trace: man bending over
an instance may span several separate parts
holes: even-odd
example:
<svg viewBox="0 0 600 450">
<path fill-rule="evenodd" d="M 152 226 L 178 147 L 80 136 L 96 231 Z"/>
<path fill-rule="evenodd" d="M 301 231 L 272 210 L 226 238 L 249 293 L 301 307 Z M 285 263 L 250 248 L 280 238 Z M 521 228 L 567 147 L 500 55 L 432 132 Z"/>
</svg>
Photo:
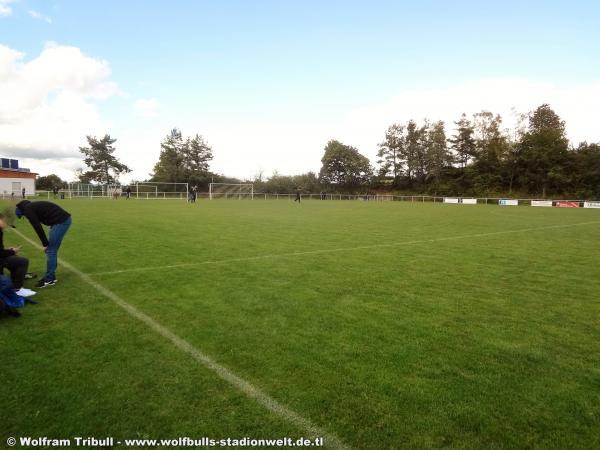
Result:
<svg viewBox="0 0 600 450">
<path fill-rule="evenodd" d="M 59 206 L 51 202 L 45 201 L 38 201 L 32 202 L 25 200 L 18 203 L 16 209 L 16 215 L 20 218 L 26 216 L 36 232 L 41 242 L 47 257 L 47 267 L 45 276 L 35 286 L 41 288 L 54 285 L 57 281 L 56 274 L 58 251 L 64 237 L 72 223 L 71 215 Z M 49 238 L 46 237 L 42 224 L 50 226 Z"/>
</svg>

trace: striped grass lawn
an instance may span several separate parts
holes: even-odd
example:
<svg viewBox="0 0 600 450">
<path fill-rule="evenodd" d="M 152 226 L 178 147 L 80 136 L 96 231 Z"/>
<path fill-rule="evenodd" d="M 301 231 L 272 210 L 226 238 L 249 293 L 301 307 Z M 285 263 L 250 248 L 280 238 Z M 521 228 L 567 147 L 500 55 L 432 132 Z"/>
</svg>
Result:
<svg viewBox="0 0 600 450">
<path fill-rule="evenodd" d="M 180 201 L 58 200 L 73 215 L 74 223 L 61 248 L 61 257 L 93 280 L 261 392 L 354 449 L 453 448 L 509 449 L 520 448 L 585 449 L 600 448 L 600 210 L 348 201 L 270 201 L 204 200 L 193 206 Z M 268 409 L 110 300 L 102 291 L 64 267 L 59 270 L 59 285 L 38 293 L 40 304 L 25 307 L 21 319 L 1 318 L 0 443 L 10 436 L 150 438 L 201 437 L 295 438 L 309 434 L 303 424 Z M 43 270 L 43 254 L 17 233 L 6 232 L 5 244 L 21 244 L 35 271 Z M 37 239 L 28 223 L 19 221 L 17 230 L 31 239 Z"/>
</svg>

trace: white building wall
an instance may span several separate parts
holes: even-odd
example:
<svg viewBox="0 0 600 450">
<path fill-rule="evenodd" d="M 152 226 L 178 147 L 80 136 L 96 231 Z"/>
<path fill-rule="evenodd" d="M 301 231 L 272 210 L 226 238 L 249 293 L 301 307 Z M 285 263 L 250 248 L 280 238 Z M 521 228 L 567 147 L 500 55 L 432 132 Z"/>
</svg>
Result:
<svg viewBox="0 0 600 450">
<path fill-rule="evenodd" d="M 26 188 L 26 196 L 35 195 L 35 180 L 32 178 L 0 178 L 0 195 L 10 195 L 13 191 L 17 195 L 21 195 L 22 188 Z"/>
</svg>

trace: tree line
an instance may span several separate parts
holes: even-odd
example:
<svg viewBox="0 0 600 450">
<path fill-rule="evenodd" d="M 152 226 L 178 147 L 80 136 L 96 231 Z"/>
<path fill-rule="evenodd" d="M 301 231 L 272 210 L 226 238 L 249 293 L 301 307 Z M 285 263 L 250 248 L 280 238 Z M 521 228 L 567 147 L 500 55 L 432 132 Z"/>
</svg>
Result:
<svg viewBox="0 0 600 450">
<path fill-rule="evenodd" d="M 588 198 L 600 198 L 600 144 L 583 142 L 574 147 L 566 136 L 565 123 L 547 103 L 528 114 L 518 114 L 513 128 L 506 127 L 500 115 L 484 111 L 469 117 L 465 113 L 454 123 L 449 136 L 445 122 L 427 120 L 392 124 L 386 130 L 376 152 L 377 159 L 375 165 L 356 148 L 335 140 L 329 141 L 324 148 L 320 171 L 288 176 L 276 173 L 265 179 L 261 173 L 252 180 L 241 180 L 213 172 L 210 167 L 214 152 L 202 134 L 186 137 L 176 127 L 168 133 L 160 144 L 161 152 L 152 172 L 146 181 L 169 183 L 189 183 L 205 190 L 210 182 L 254 182 L 256 191 L 269 193 L 294 191 L 347 193 L 384 192 L 463 196 L 499 196 L 520 195 L 544 198 L 549 195 Z M 102 138 L 87 136 L 87 146 L 80 148 L 86 168 L 76 173 L 79 182 L 105 184 L 116 183 L 120 175 L 131 170 L 114 156 L 116 140 L 107 134 Z M 64 182 L 54 175 L 38 178 L 38 189 L 48 189 Z"/>
<path fill-rule="evenodd" d="M 264 192 L 289 192 L 299 187 L 310 192 L 322 191 L 355 193 L 378 192 L 464 196 L 528 196 L 545 198 L 550 195 L 579 198 L 600 198 L 600 144 L 583 142 L 574 147 L 567 138 L 565 123 L 547 103 L 528 114 L 517 114 L 513 128 L 506 127 L 501 116 L 485 110 L 470 117 L 463 113 L 455 123 L 449 137 L 444 121 L 433 121 L 426 119 L 420 123 L 414 120 L 389 125 L 377 150 L 375 166 L 355 148 L 334 140 L 326 145 L 319 174 L 311 173 L 287 177 L 277 174 L 260 184 Z"/>
<path fill-rule="evenodd" d="M 600 145 L 583 142 L 573 148 L 566 135 L 565 122 L 545 103 L 528 115 L 519 115 L 516 126 L 511 130 L 504 127 L 502 117 L 485 111 L 468 118 L 464 113 L 455 124 L 453 135 L 446 137 L 444 122 L 426 122 L 419 126 L 412 120 L 405 124 L 393 124 L 387 130 L 378 152 L 378 171 L 375 177 L 379 183 L 387 183 L 400 190 L 405 189 L 441 194 L 485 196 L 517 193 L 540 197 L 551 195 L 568 195 L 580 197 L 596 197 L 600 195 Z"/>
</svg>

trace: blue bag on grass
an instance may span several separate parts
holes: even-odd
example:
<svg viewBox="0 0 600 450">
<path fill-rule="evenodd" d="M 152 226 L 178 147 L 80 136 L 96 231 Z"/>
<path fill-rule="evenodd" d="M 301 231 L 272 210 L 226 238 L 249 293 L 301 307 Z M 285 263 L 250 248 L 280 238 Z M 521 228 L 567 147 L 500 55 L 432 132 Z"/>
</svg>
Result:
<svg viewBox="0 0 600 450">
<path fill-rule="evenodd" d="M 25 303 L 25 299 L 14 292 L 12 283 L 10 279 L 4 275 L 0 275 L 0 301 L 7 307 L 12 309 L 17 308 L 23 307 Z"/>
</svg>

